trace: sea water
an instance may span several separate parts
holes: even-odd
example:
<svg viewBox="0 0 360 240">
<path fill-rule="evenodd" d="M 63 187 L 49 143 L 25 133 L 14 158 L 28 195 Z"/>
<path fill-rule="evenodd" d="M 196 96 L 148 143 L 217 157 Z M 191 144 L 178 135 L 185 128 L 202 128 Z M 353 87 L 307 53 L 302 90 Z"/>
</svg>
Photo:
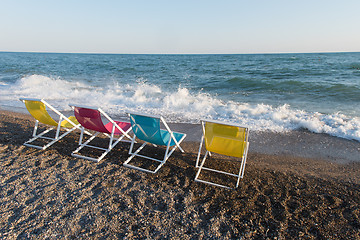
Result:
<svg viewBox="0 0 360 240">
<path fill-rule="evenodd" d="M 61 111 L 69 110 L 69 103 L 100 107 L 113 117 L 123 116 L 126 111 L 134 111 L 162 115 L 170 122 L 198 123 L 200 119 L 212 119 L 232 122 L 249 127 L 252 130 L 282 132 L 304 129 L 317 133 L 324 133 L 343 138 L 360 141 L 360 53 L 270 54 L 212 55 L 153 55 L 85 54 L 31 53 L 14 53 L 0 52 L 0 106 L 6 109 L 24 108 L 24 104 L 17 100 L 21 97 L 43 98 Z"/>
</svg>

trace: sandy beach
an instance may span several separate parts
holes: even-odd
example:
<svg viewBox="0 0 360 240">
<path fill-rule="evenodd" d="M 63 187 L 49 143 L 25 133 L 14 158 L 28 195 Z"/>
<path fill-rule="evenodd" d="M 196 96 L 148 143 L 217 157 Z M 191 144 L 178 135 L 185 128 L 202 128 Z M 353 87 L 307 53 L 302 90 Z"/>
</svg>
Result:
<svg viewBox="0 0 360 240">
<path fill-rule="evenodd" d="M 302 131 L 287 134 L 263 133 L 250 133 L 250 149 L 244 177 L 236 190 L 228 190 L 200 183 L 194 181 L 196 170 L 194 166 L 198 149 L 200 135 L 199 126 L 172 124 L 172 127 L 191 133 L 183 144 L 185 152 L 176 151 L 157 174 L 149 174 L 126 168 L 122 166 L 128 155 L 129 143 L 120 143 L 99 163 L 71 157 L 71 152 L 77 147 L 79 132 L 74 132 L 44 151 L 21 145 L 31 137 L 34 121 L 30 115 L 0 110 L 0 175 L 0 239 L 206 239 L 360 239 L 360 143 L 330 136 Z M 220 166 L 234 167 L 234 158 L 214 155 L 215 162 Z M 151 155 L 162 154 L 162 150 L 149 147 L 145 150 Z"/>
</svg>

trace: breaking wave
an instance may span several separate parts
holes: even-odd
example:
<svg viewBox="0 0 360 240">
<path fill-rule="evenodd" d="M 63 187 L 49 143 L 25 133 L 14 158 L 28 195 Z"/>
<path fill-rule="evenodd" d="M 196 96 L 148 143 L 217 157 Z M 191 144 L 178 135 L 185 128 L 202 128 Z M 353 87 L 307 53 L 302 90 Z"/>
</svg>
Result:
<svg viewBox="0 0 360 240">
<path fill-rule="evenodd" d="M 25 107 L 17 98 L 24 97 L 43 98 L 62 111 L 69 110 L 68 103 L 96 106 L 100 107 L 113 116 L 120 116 L 129 110 L 163 115 L 168 121 L 177 122 L 198 123 L 202 118 L 234 122 L 248 127 L 252 130 L 261 131 L 267 131 L 284 132 L 304 128 L 316 133 L 325 133 L 335 136 L 360 141 L 360 117 L 349 117 L 341 113 L 325 114 L 296 109 L 287 104 L 276 106 L 264 104 L 252 104 L 233 101 L 225 101 L 203 92 L 192 92 L 188 89 L 180 86 L 176 89 L 172 90 L 165 89 L 160 86 L 141 81 L 125 84 L 111 82 L 104 86 L 96 86 L 78 81 L 70 81 L 56 77 L 51 77 L 40 75 L 30 75 L 20 79 L 13 84 L 0 84 L 0 99 L 3 104 L 19 107 Z"/>
</svg>

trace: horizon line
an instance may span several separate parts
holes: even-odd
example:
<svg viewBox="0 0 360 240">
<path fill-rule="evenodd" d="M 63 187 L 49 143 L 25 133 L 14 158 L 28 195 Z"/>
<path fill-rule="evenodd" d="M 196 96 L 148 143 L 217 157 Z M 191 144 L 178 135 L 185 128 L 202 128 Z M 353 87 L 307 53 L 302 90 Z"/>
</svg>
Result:
<svg viewBox="0 0 360 240">
<path fill-rule="evenodd" d="M 47 54 L 87 54 L 92 55 L 90 54 L 97 55 L 259 55 L 264 54 L 262 55 L 271 54 L 320 54 L 325 53 L 323 54 L 330 53 L 360 53 L 360 51 L 328 51 L 300 52 L 270 52 L 256 53 L 258 52 L 250 53 L 119 53 L 97 52 L 66 52 L 44 51 L 4 51 L 0 50 L 0 53 L 29 53 L 42 54 L 40 53 Z"/>
</svg>

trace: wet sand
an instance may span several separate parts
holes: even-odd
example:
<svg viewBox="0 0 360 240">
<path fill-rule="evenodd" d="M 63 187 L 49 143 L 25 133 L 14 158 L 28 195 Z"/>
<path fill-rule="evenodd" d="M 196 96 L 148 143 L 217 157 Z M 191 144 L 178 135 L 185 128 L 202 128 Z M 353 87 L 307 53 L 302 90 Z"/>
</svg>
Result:
<svg viewBox="0 0 360 240">
<path fill-rule="evenodd" d="M 187 131 L 189 135 L 186 142 L 182 144 L 186 153 L 175 152 L 157 174 L 149 174 L 126 168 L 122 166 L 128 155 L 129 143 L 120 143 L 99 163 L 71 157 L 71 152 L 76 148 L 79 134 L 74 132 L 44 151 L 22 146 L 23 142 L 31 137 L 34 121 L 30 115 L 4 111 L 0 111 L 0 175 L 0 239 L 97 239 L 102 238 L 139 239 L 307 239 L 360 239 L 360 143 L 304 131 L 281 134 L 252 132 L 250 136 L 250 149 L 244 177 L 236 190 L 228 190 L 194 182 L 196 171 L 194 165 L 197 153 L 201 131 L 198 125 L 170 124 L 174 128 Z M 214 155 L 212 159 L 217 167 L 235 167 L 237 162 L 232 158 Z M 164 151 L 150 147 L 145 149 L 146 153 L 152 155 L 161 155 Z M 215 180 L 226 182 L 234 180 L 220 177 Z"/>
</svg>

